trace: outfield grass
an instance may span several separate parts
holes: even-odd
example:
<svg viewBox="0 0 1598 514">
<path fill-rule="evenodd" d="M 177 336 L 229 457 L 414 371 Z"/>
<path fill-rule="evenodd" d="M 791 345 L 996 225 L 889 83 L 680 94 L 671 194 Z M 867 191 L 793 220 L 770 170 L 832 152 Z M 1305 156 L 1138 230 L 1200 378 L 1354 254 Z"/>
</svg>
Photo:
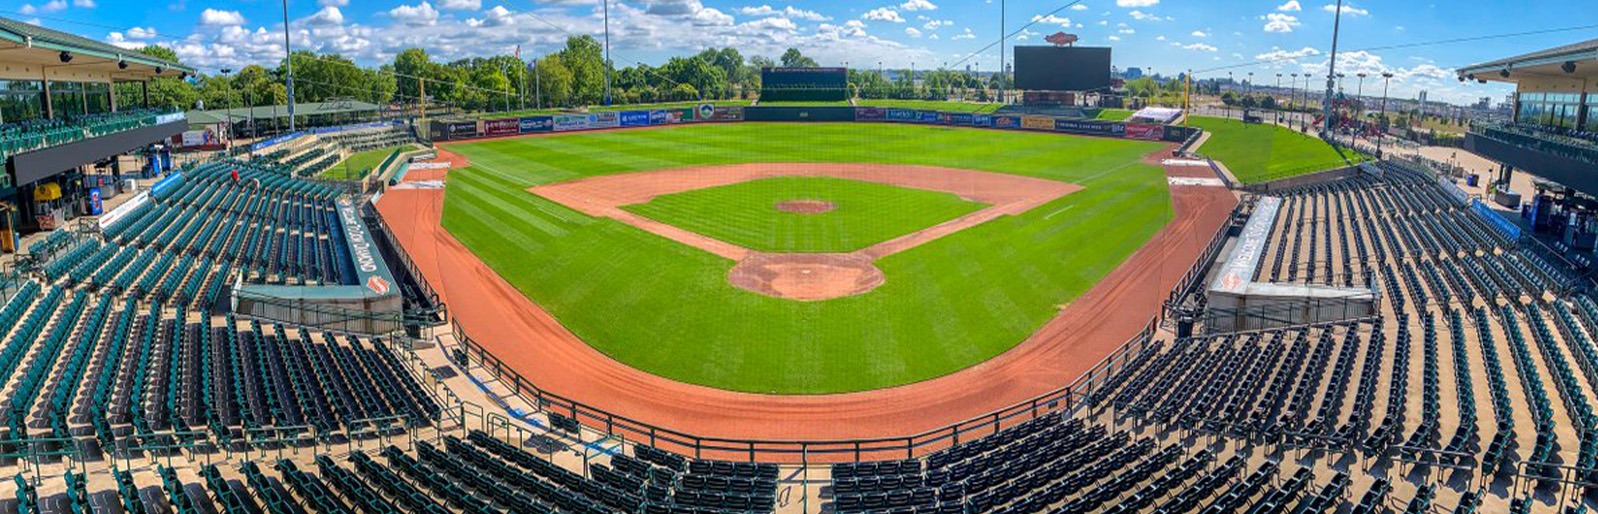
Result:
<svg viewBox="0 0 1598 514">
<path fill-rule="evenodd" d="M 1357 163 L 1365 157 L 1350 150 L 1339 149 L 1316 137 L 1268 123 L 1246 124 L 1238 120 L 1208 117 L 1190 117 L 1190 123 L 1210 133 L 1210 137 L 1197 151 L 1224 164 L 1241 183 L 1250 184 L 1343 167 L 1352 161 Z"/>
<path fill-rule="evenodd" d="M 443 225 L 508 280 L 595 348 L 622 362 L 663 377 L 725 389 L 789 394 L 845 392 L 880 388 L 934 378 L 980 363 L 1018 344 L 1137 249 L 1172 218 L 1163 170 L 1139 161 L 1161 147 L 1154 143 L 1037 133 L 891 124 L 744 124 L 686 125 L 665 130 L 601 132 L 454 144 L 448 147 L 469 157 L 474 166 L 450 173 Z M 733 262 L 613 220 L 592 218 L 524 191 L 530 186 L 591 176 L 676 167 L 752 162 L 868 162 L 937 166 L 1016 174 L 1079 184 L 1086 188 L 1017 216 L 1005 216 L 877 261 L 888 280 L 879 288 L 861 295 L 816 302 L 787 301 L 735 288 L 725 281 Z"/>
<path fill-rule="evenodd" d="M 1125 109 L 1119 109 L 1107 108 L 1099 111 L 1095 119 L 1111 121 L 1123 121 L 1132 116 L 1136 111 Z"/>
<path fill-rule="evenodd" d="M 350 180 L 364 179 L 370 172 L 396 150 L 405 151 L 415 149 L 417 145 L 407 144 L 364 151 L 352 155 L 341 162 L 324 171 L 321 176 L 327 178 Z"/>
<path fill-rule="evenodd" d="M 659 196 L 648 203 L 622 207 L 631 212 L 745 248 L 776 253 L 842 253 L 855 251 L 983 209 L 984 204 L 967 201 L 954 194 L 827 177 L 777 177 Z M 793 200 L 810 200 L 830 202 L 836 207 L 830 212 L 809 214 L 780 211 L 774 207 L 779 203 Z"/>
</svg>

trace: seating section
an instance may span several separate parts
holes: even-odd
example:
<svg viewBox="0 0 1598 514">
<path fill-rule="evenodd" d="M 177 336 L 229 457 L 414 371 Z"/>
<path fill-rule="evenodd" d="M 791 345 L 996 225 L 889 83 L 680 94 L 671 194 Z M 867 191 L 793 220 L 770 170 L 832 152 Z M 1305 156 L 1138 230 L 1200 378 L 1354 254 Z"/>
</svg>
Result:
<svg viewBox="0 0 1598 514">
<path fill-rule="evenodd" d="M 64 119 L 41 119 L 0 123 L 0 162 L 17 154 L 158 124 L 159 117 L 168 112 L 160 109 L 125 109 L 117 112 L 82 115 Z"/>
</svg>

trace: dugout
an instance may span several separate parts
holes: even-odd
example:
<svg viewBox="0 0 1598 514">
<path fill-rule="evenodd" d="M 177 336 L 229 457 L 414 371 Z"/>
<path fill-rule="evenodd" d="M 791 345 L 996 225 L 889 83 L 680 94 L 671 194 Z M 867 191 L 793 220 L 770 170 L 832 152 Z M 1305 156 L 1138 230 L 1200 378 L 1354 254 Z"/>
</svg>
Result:
<svg viewBox="0 0 1598 514">
<path fill-rule="evenodd" d="M 1204 320 L 1205 331 L 1212 334 L 1324 323 L 1371 317 L 1377 315 L 1380 296 L 1374 285 L 1367 287 L 1339 287 L 1326 285 L 1258 282 L 1254 279 L 1282 205 L 1280 197 L 1263 197 L 1258 200 L 1254 211 L 1224 259 L 1220 261 L 1208 291 Z"/>
</svg>

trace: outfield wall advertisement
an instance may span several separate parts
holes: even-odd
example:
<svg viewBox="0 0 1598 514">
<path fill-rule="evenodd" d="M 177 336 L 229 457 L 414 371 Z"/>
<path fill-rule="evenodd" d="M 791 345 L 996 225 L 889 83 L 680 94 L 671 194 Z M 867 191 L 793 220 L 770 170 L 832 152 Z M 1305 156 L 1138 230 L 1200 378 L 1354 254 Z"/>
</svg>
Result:
<svg viewBox="0 0 1598 514">
<path fill-rule="evenodd" d="M 1090 135 L 1113 136 L 1120 136 L 1126 133 L 1126 125 L 1121 123 L 1088 121 L 1065 119 L 1055 119 L 1053 130 L 1057 131 Z"/>
<path fill-rule="evenodd" d="M 1041 130 L 1057 130 L 1056 118 L 1041 116 L 1021 116 L 1021 127 L 1026 129 Z"/>
<path fill-rule="evenodd" d="M 996 128 L 1012 129 L 1021 128 L 1021 118 L 1017 116 L 992 116 L 992 126 Z"/>
<path fill-rule="evenodd" d="M 1163 139 L 1164 135 L 1164 125 L 1134 124 L 1125 124 L 1125 134 L 1127 138 L 1132 139 L 1155 141 Z"/>
<path fill-rule="evenodd" d="M 528 133 L 551 132 L 554 128 L 554 121 L 553 117 L 547 116 L 534 116 L 532 117 L 523 117 L 518 120 L 518 128 L 520 133 Z"/>
<path fill-rule="evenodd" d="M 856 119 L 860 121 L 879 121 L 887 118 L 887 110 L 880 108 L 858 108 L 855 110 L 856 114 Z"/>
<path fill-rule="evenodd" d="M 647 126 L 651 124 L 651 115 L 649 111 L 626 111 L 618 113 L 619 126 L 624 127 L 636 127 Z"/>
<path fill-rule="evenodd" d="M 520 118 L 510 118 L 506 119 L 488 120 L 483 122 L 483 135 L 491 137 L 514 135 L 520 132 Z"/>
</svg>

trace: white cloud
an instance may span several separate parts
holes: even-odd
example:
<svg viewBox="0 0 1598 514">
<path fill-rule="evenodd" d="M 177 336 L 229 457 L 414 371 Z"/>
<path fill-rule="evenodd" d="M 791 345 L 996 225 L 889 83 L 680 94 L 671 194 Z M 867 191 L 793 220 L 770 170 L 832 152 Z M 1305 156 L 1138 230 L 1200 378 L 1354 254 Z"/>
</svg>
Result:
<svg viewBox="0 0 1598 514">
<path fill-rule="evenodd" d="M 704 7 L 699 0 L 655 0 L 648 3 L 648 6 L 645 12 L 648 14 L 664 16 L 682 16 L 691 15 L 700 11 Z"/>
<path fill-rule="evenodd" d="M 1255 55 L 1254 59 L 1258 61 L 1267 62 L 1296 62 L 1300 59 L 1307 57 L 1322 55 L 1318 49 L 1306 46 L 1298 50 L 1289 50 L 1273 49 L 1272 51 Z"/>
<path fill-rule="evenodd" d="M 1133 19 L 1141 21 L 1159 21 L 1161 17 L 1143 12 L 1138 10 L 1134 10 L 1128 13 Z"/>
<path fill-rule="evenodd" d="M 1209 34 L 1204 32 L 1200 30 L 1194 30 L 1190 35 L 1194 37 L 1205 38 L 1209 37 Z"/>
<path fill-rule="evenodd" d="M 426 0 L 415 6 L 401 5 L 392 9 L 387 12 L 388 16 L 398 22 L 412 27 L 432 25 L 436 23 L 439 17 L 439 12 Z"/>
<path fill-rule="evenodd" d="M 139 27 L 135 26 L 127 30 L 127 37 L 134 39 L 149 39 L 157 36 L 157 30 L 153 27 Z"/>
<path fill-rule="evenodd" d="M 975 36 L 971 29 L 965 28 L 963 33 L 956 35 L 951 38 L 953 40 L 964 40 L 975 39 Z"/>
<path fill-rule="evenodd" d="M 200 24 L 208 26 L 239 26 L 244 24 L 246 20 L 239 11 L 226 11 L 208 8 L 201 13 Z"/>
<path fill-rule="evenodd" d="M 900 8 L 906 11 L 928 11 L 935 10 L 939 7 L 927 0 L 907 0 L 900 5 Z"/>
<path fill-rule="evenodd" d="M 1135 30 L 1131 28 L 1123 28 L 1118 30 L 1118 33 L 1123 34 L 1135 34 Z"/>
<path fill-rule="evenodd" d="M 1046 16 L 1038 15 L 1034 15 L 1031 21 L 1046 24 L 1055 24 L 1067 28 L 1071 27 L 1072 21 L 1068 18 L 1051 14 Z"/>
<path fill-rule="evenodd" d="M 447 10 L 471 10 L 473 11 L 481 9 L 481 0 L 441 0 L 437 8 Z"/>
<path fill-rule="evenodd" d="M 1113 42 L 1116 41 L 1121 41 L 1121 39 L 1119 36 L 1111 35 L 1106 38 L 1106 39 Z"/>
<path fill-rule="evenodd" d="M 1109 21 L 1105 20 L 1100 20 L 1097 24 L 1097 25 L 1102 26 L 1107 26 Z"/>
<path fill-rule="evenodd" d="M 1297 12 L 1302 10 L 1302 7 L 1298 0 L 1288 0 L 1287 2 L 1277 7 L 1276 10 L 1283 12 Z"/>
<path fill-rule="evenodd" d="M 1290 33 L 1297 27 L 1301 25 L 1297 17 L 1290 15 L 1278 13 L 1270 13 L 1265 16 L 1266 22 L 1263 28 L 1264 32 L 1281 33 Z"/>
<path fill-rule="evenodd" d="M 914 38 L 919 38 L 923 35 L 921 31 L 913 27 L 906 27 L 904 31 L 906 35 L 910 36 Z"/>
<path fill-rule="evenodd" d="M 25 4 L 19 8 L 19 13 L 26 15 L 32 15 L 38 12 L 38 8 L 30 4 Z"/>
<path fill-rule="evenodd" d="M 739 8 L 738 12 L 743 15 L 759 17 L 774 16 L 779 16 L 808 21 L 830 21 L 831 17 L 823 15 L 818 12 L 800 9 L 791 6 L 787 6 L 782 9 L 777 9 L 769 5 L 761 5 L 757 7 L 752 7 L 748 6 Z"/>
<path fill-rule="evenodd" d="M 1116 5 L 1120 7 L 1147 7 L 1159 4 L 1159 0 L 1116 0 Z"/>
<path fill-rule="evenodd" d="M 934 31 L 940 28 L 951 26 L 955 23 L 950 20 L 930 20 L 923 24 L 923 29 L 930 31 Z"/>
<path fill-rule="evenodd" d="M 1071 10 L 1080 11 L 1084 11 L 1090 9 L 1087 5 L 1082 3 L 1073 4 L 1070 8 Z"/>
<path fill-rule="evenodd" d="M 904 23 L 905 21 L 896 10 L 889 8 L 879 8 L 866 12 L 862 17 L 862 19 L 874 21 L 883 21 L 897 23 Z"/>
<path fill-rule="evenodd" d="M 338 7 L 328 6 L 323 8 L 309 18 L 308 22 L 313 25 L 328 26 L 337 26 L 344 24 L 344 17 L 341 11 Z"/>
<path fill-rule="evenodd" d="M 1214 46 L 1202 43 L 1192 43 L 1194 44 L 1182 45 L 1181 47 L 1186 50 L 1210 52 L 1215 52 L 1219 49 Z"/>
<path fill-rule="evenodd" d="M 53 12 L 65 10 L 68 6 L 67 0 L 50 0 L 39 9 L 44 12 Z"/>
<path fill-rule="evenodd" d="M 707 7 L 702 9 L 693 15 L 694 24 L 701 26 L 732 26 L 735 22 L 733 17 L 724 13 L 717 9 Z M 772 18 L 775 19 L 782 19 L 791 22 L 785 18 Z"/>
<path fill-rule="evenodd" d="M 1156 41 L 1164 41 L 1167 39 L 1165 35 L 1164 37 L 1163 35 L 1155 38 Z"/>
<path fill-rule="evenodd" d="M 349 5 L 349 0 L 318 0 L 318 5 L 324 7 L 345 7 Z"/>
<path fill-rule="evenodd" d="M 73 7 L 85 9 L 93 9 L 97 7 L 97 4 L 95 0 L 73 0 L 72 3 Z"/>
<path fill-rule="evenodd" d="M 1342 13 L 1350 17 L 1355 17 L 1368 15 L 1370 14 L 1368 10 L 1355 7 L 1351 4 L 1344 4 L 1342 7 Z M 1337 11 L 1337 6 L 1334 4 L 1327 4 L 1323 6 L 1322 10 L 1329 13 L 1333 13 Z"/>
</svg>

